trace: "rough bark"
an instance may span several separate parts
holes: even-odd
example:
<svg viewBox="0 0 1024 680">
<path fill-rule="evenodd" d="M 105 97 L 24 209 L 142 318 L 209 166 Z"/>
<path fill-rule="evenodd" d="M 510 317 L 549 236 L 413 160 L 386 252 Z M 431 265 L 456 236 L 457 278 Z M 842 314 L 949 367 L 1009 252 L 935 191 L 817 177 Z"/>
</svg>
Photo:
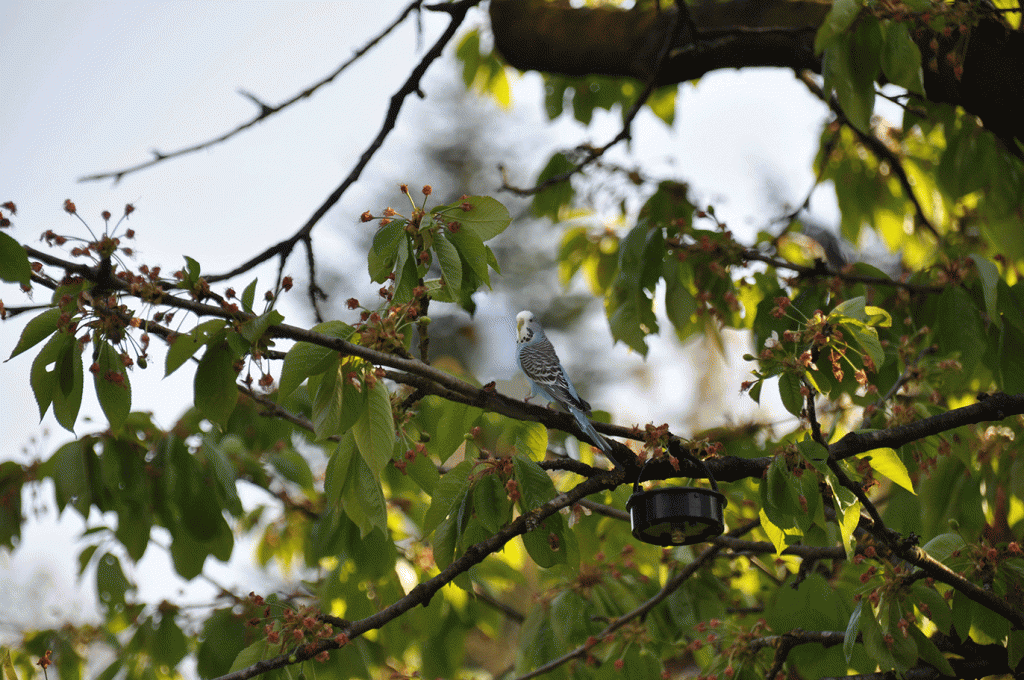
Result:
<svg viewBox="0 0 1024 680">
<path fill-rule="evenodd" d="M 490 15 L 497 48 L 509 64 L 523 71 L 534 70 L 571 76 L 602 75 L 630 77 L 645 81 L 657 71 L 657 55 L 666 38 L 672 40 L 669 55 L 656 77 L 660 84 L 684 82 L 720 68 L 775 67 L 821 71 L 821 59 L 814 51 L 814 37 L 832 4 L 829 0 L 704 0 L 690 7 L 688 20 L 673 20 L 678 8 L 666 1 L 660 10 L 645 4 L 643 9 L 623 10 L 611 7 L 573 8 L 566 2 L 543 0 L 490 0 Z M 955 40 L 922 30 L 915 36 L 926 64 L 936 55 L 938 70 L 924 69 L 926 95 L 931 101 L 953 103 L 978 116 L 985 125 L 1017 153 L 1015 140 L 1024 140 L 1024 33 L 1009 29 L 997 15 L 990 15 L 972 30 L 965 57 L 962 78 L 958 80 L 945 56 Z M 937 56 L 928 46 L 934 37 L 940 41 Z"/>
</svg>

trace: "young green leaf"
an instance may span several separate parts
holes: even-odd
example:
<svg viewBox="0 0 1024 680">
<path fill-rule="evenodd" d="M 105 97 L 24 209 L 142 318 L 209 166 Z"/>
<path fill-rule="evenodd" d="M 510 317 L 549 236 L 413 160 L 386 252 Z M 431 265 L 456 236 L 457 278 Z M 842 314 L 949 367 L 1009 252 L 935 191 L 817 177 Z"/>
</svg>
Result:
<svg viewBox="0 0 1024 680">
<path fill-rule="evenodd" d="M 476 234 L 468 230 L 463 229 L 456 232 L 449 232 L 447 238 L 457 250 L 464 265 L 463 269 L 469 268 L 490 288 L 488 248 Z"/>
<path fill-rule="evenodd" d="M 920 50 L 911 37 L 908 23 L 901 21 L 885 21 L 883 25 L 884 44 L 881 59 L 882 71 L 890 82 L 905 88 L 915 94 L 924 95 L 922 60 Z"/>
<path fill-rule="evenodd" d="M 245 288 L 241 297 L 241 303 L 245 312 L 251 314 L 253 313 L 253 305 L 255 298 L 256 287 L 258 282 L 258 278 L 254 278 Z"/>
<path fill-rule="evenodd" d="M 468 479 L 473 467 L 471 462 L 463 461 L 442 476 L 435 489 L 430 506 L 424 518 L 422 529 L 425 536 L 430 534 L 461 502 L 470 489 L 470 485 Z"/>
<path fill-rule="evenodd" d="M 235 354 L 228 346 L 225 341 L 209 346 L 199 362 L 194 378 L 194 398 L 195 406 L 203 416 L 213 423 L 225 427 L 238 399 L 238 389 L 236 385 L 236 373 L 234 368 Z"/>
<path fill-rule="evenodd" d="M 442 231 L 435 235 L 434 247 L 442 273 L 447 284 L 452 291 L 460 291 L 462 287 L 462 265 L 458 250 L 447 238 Z"/>
<path fill-rule="evenodd" d="M 10 282 L 16 282 L 28 287 L 31 283 L 31 267 L 24 247 L 11 237 L 5 233 L 0 232 L 0 279 Z"/>
<path fill-rule="evenodd" d="M 521 496 L 520 505 L 523 511 L 528 511 L 538 507 L 555 498 L 557 492 L 548 474 L 534 461 L 517 453 L 513 458 L 513 467 L 515 478 L 518 483 L 518 488 Z"/>
<path fill-rule="evenodd" d="M 292 394 L 297 387 L 310 376 L 325 372 L 337 359 L 336 351 L 313 343 L 297 342 L 287 353 L 283 363 L 279 385 L 279 399 L 283 400 Z M 347 340 L 353 333 L 352 327 L 340 321 L 330 321 L 315 326 L 310 330 L 327 336 Z"/>
<path fill-rule="evenodd" d="M 779 376 L 778 387 L 781 399 L 783 404 L 788 411 L 795 416 L 800 417 L 804 407 L 804 398 L 801 391 L 802 387 L 801 382 L 799 377 L 793 373 L 789 372 L 785 372 Z"/>
<path fill-rule="evenodd" d="M 270 326 L 282 323 L 285 319 L 283 315 L 275 309 L 271 309 L 263 314 L 248 320 L 240 327 L 239 331 L 242 336 L 251 343 L 256 343 L 266 332 Z"/>
<path fill-rule="evenodd" d="M 886 448 L 875 449 L 860 455 L 858 458 L 867 458 L 872 468 L 900 486 L 915 494 L 912 482 L 906 467 L 894 449 Z"/>
<path fill-rule="evenodd" d="M 115 432 L 119 430 L 130 412 L 131 402 L 131 387 L 126 369 L 120 355 L 114 347 L 105 341 L 101 341 L 99 347 L 99 354 L 97 358 L 98 370 L 94 372 L 94 386 L 101 407 L 110 424 L 111 430 Z"/>
<path fill-rule="evenodd" d="M 54 307 L 46 310 L 29 321 L 23 330 L 18 342 L 10 355 L 9 359 L 14 357 L 34 346 L 52 334 L 57 330 L 57 323 L 61 313 L 60 308 Z"/>
<path fill-rule="evenodd" d="M 307 461 L 294 449 L 287 448 L 273 453 L 269 457 L 269 462 L 280 475 L 289 481 L 297 485 L 305 491 L 310 492 L 314 491 L 314 481 L 312 472 Z"/>
<path fill-rule="evenodd" d="M 187 333 L 174 336 L 170 341 L 165 362 L 165 377 L 170 375 L 195 354 L 198 349 L 207 343 L 213 337 L 225 328 L 226 321 L 218 319 L 214 319 L 202 323 Z"/>
<path fill-rule="evenodd" d="M 33 362 L 30 376 L 30 380 L 40 411 L 40 419 L 52 404 L 55 417 L 62 426 L 72 432 L 82 400 L 84 380 L 84 370 L 81 352 L 73 335 L 65 333 L 56 333 L 44 346 Z"/>
<path fill-rule="evenodd" d="M 404 227 L 407 223 L 403 220 L 394 220 L 379 229 L 374 236 L 373 244 L 368 253 L 368 267 L 371 280 L 378 283 L 383 283 L 392 271 L 398 254 L 402 250 L 401 245 L 407 242 L 404 231 Z"/>
<path fill-rule="evenodd" d="M 353 433 L 360 453 L 372 472 L 374 479 L 379 481 L 384 467 L 392 458 L 396 436 L 389 391 L 383 381 L 377 381 L 368 394 L 368 407 L 353 427 Z"/>
<path fill-rule="evenodd" d="M 455 220 L 460 226 L 469 230 L 482 241 L 487 241 L 503 232 L 511 222 L 511 217 L 504 205 L 497 200 L 489 196 L 471 196 L 457 203 L 453 208 L 444 211 L 445 217 L 451 220 Z M 465 210 L 465 206 L 469 206 L 469 210 Z"/>
</svg>

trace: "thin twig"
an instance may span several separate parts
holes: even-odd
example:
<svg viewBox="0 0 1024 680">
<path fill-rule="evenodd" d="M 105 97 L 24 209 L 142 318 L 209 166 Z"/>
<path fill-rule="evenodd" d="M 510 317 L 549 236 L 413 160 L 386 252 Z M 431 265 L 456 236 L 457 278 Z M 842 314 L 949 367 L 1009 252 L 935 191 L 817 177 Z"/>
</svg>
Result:
<svg viewBox="0 0 1024 680">
<path fill-rule="evenodd" d="M 103 172 L 81 177 L 79 182 L 98 181 L 108 179 L 118 182 L 126 175 L 143 170 L 165 161 L 193 153 L 223 142 L 303 99 L 311 97 L 318 89 L 330 83 L 344 71 L 376 45 L 400 25 L 411 12 L 418 9 L 423 0 L 413 0 L 390 25 L 363 46 L 355 51 L 352 56 L 326 77 L 309 86 L 291 98 L 275 106 L 269 105 L 247 91 L 239 90 L 239 94 L 253 102 L 259 109 L 258 113 L 248 121 L 223 134 L 209 140 L 167 153 L 152 151 L 153 156 L 151 160 L 120 170 Z"/>
<path fill-rule="evenodd" d="M 251 269 L 276 256 L 286 259 L 298 241 L 307 239 L 313 228 L 341 198 L 345 192 L 359 177 L 395 126 L 405 99 L 412 94 L 422 94 L 419 85 L 428 67 L 442 55 L 444 49 L 454 36 L 469 10 L 482 0 L 463 0 L 446 6 L 446 12 L 452 17 L 449 25 L 412 71 L 407 79 L 391 98 L 390 103 L 380 130 L 348 175 L 317 209 L 302 227 L 287 239 L 279 242 L 226 273 L 205 277 L 209 283 L 232 278 Z"/>
</svg>

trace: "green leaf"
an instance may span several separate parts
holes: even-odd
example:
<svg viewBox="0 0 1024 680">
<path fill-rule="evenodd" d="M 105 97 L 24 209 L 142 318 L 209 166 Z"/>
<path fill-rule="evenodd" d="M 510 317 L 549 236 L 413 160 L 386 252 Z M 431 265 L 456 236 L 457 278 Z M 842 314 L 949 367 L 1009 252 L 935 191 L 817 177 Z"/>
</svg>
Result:
<svg viewBox="0 0 1024 680">
<path fill-rule="evenodd" d="M 238 391 L 236 384 L 236 374 L 233 364 L 237 357 L 225 342 L 209 345 L 199 363 L 194 378 L 194 398 L 195 406 L 206 419 L 224 428 L 237 403 Z"/>
<path fill-rule="evenodd" d="M 545 518 L 536 528 L 521 536 L 528 553 L 537 565 L 543 568 L 550 568 L 558 564 L 567 564 L 569 552 L 566 545 L 566 539 L 575 536 L 568 530 L 565 521 L 561 515 L 556 513 Z"/>
<path fill-rule="evenodd" d="M 6 233 L 0 232 L 0 279 L 10 282 L 16 282 L 26 286 L 31 285 L 31 268 L 25 248 Z"/>
<path fill-rule="evenodd" d="M 610 328 L 614 339 L 625 343 L 645 357 L 648 350 L 645 336 L 659 332 L 657 318 L 653 311 L 653 292 L 661 275 L 665 253 L 662 228 L 651 225 L 651 220 L 643 218 L 650 212 L 650 206 L 658 204 L 665 193 L 658 193 L 650 199 L 641 214 L 643 219 L 620 241 L 619 256 L 619 270 L 606 305 Z"/>
<path fill-rule="evenodd" d="M 961 550 L 966 544 L 963 538 L 958 533 L 946 533 L 935 536 L 920 548 L 930 555 L 935 560 L 945 563 L 955 551 Z"/>
<path fill-rule="evenodd" d="M 547 428 L 542 423 L 526 421 L 513 421 L 510 427 L 513 434 L 515 450 L 520 455 L 536 461 L 544 460 L 547 454 L 548 440 Z"/>
<path fill-rule="evenodd" d="M 882 670 L 889 670 L 895 668 L 896 662 L 890 650 L 883 637 L 884 633 L 869 605 L 859 618 L 861 632 L 864 646 L 868 656 L 879 664 Z"/>
<path fill-rule="evenodd" d="M 131 387 L 126 369 L 117 350 L 106 341 L 101 341 L 99 347 L 99 355 L 97 359 L 99 370 L 93 374 L 94 384 L 97 396 L 102 409 L 109 422 L 112 431 L 119 431 L 130 411 L 131 403 Z"/>
<path fill-rule="evenodd" d="M 58 308 L 54 307 L 46 310 L 29 321 L 23 330 L 18 342 L 10 355 L 9 359 L 14 357 L 34 346 L 54 333 L 57 329 L 57 323 L 62 311 Z"/>
<path fill-rule="evenodd" d="M 850 617 L 844 636 L 843 648 L 844 654 L 847 664 L 851 664 L 850 663 L 857 637 L 859 632 L 860 620 L 864 601 L 861 598 L 857 603 Z"/>
<path fill-rule="evenodd" d="M 1008 664 L 1010 668 L 1017 668 L 1024 657 L 1024 630 L 1011 630 L 1008 637 L 1007 651 L 1008 653 Z"/>
<path fill-rule="evenodd" d="M 357 446 L 362 457 L 373 473 L 373 478 L 379 482 L 383 469 L 392 458 L 396 436 L 389 391 L 383 381 L 377 381 L 368 394 L 368 407 L 352 428 Z"/>
<path fill-rule="evenodd" d="M 224 320 L 214 319 L 200 324 L 187 334 L 176 335 L 170 341 L 165 362 L 165 377 L 170 375 L 195 354 L 198 349 L 204 345 L 214 336 L 225 328 L 226 324 Z"/>
<path fill-rule="evenodd" d="M 969 293 L 960 286 L 947 286 L 940 295 L 937 304 L 937 313 L 934 326 L 940 352 L 944 354 L 959 353 L 959 360 L 963 368 L 962 375 L 971 377 L 980 358 L 984 355 L 986 345 L 985 334 L 981 324 L 980 313 Z"/>
<path fill-rule="evenodd" d="M 463 69 L 462 73 L 464 85 L 468 89 L 471 87 L 475 79 L 480 62 L 480 46 L 479 31 L 475 29 L 469 32 L 463 37 L 458 46 L 456 53 L 457 58 L 463 63 Z"/>
<path fill-rule="evenodd" d="M 761 523 L 761 527 L 775 548 L 777 555 L 781 555 L 782 551 L 787 547 L 786 535 L 783 529 L 772 522 L 765 511 L 764 507 L 759 509 L 759 516 Z"/>
<path fill-rule="evenodd" d="M 562 209 L 571 205 L 575 193 L 569 180 L 564 180 L 556 183 L 536 193 L 532 202 L 532 210 L 537 217 L 547 217 L 554 222 L 559 222 Z M 555 153 L 539 175 L 537 181 L 538 186 L 549 179 L 560 176 L 574 169 L 575 166 L 564 153 Z"/>
<path fill-rule="evenodd" d="M 285 319 L 283 315 L 275 309 L 271 309 L 263 314 L 247 321 L 240 327 L 239 332 L 246 340 L 253 344 L 263 337 L 269 327 L 275 325 L 282 323 Z"/>
<path fill-rule="evenodd" d="M 245 288 L 241 297 L 241 302 L 245 312 L 251 314 L 253 313 L 253 305 L 255 298 L 256 287 L 258 282 L 258 278 L 254 278 Z"/>
<path fill-rule="evenodd" d="M 859 296 L 842 301 L 836 305 L 829 314 L 829 320 L 836 323 L 841 322 L 845 318 L 863 321 L 867 319 L 866 306 L 866 298 L 863 296 Z"/>
<path fill-rule="evenodd" d="M 916 495 L 913 485 L 906 467 L 896 452 L 891 448 L 881 448 L 872 450 L 858 456 L 858 458 L 867 458 L 870 462 L 871 467 L 895 483 Z"/>
<path fill-rule="evenodd" d="M 210 464 L 213 470 L 226 504 L 226 508 L 233 516 L 241 516 L 243 508 L 237 492 L 235 469 L 225 452 L 228 451 L 234 456 L 245 456 L 247 452 L 243 441 L 237 435 L 229 434 L 222 438 L 218 444 L 205 440 L 201 450 Z"/>
<path fill-rule="evenodd" d="M 437 396 L 428 396 L 421 401 L 415 421 L 421 430 L 429 434 L 428 450 L 444 464 L 465 442 L 466 435 L 478 421 L 483 411 L 479 408 L 460 403 L 448 401 Z"/>
<path fill-rule="evenodd" d="M 889 81 L 904 88 L 915 94 L 924 95 L 924 89 L 921 52 L 911 36 L 907 22 L 897 21 L 886 21 L 882 23 L 884 42 L 881 57 L 881 69 Z"/>
<path fill-rule="evenodd" d="M 229 669 L 229 673 L 233 673 L 250 667 L 266 658 L 275 654 L 277 650 L 271 648 L 270 644 L 264 640 L 259 640 L 240 651 Z"/>
<path fill-rule="evenodd" d="M 360 537 L 364 538 L 375 529 L 380 529 L 387 536 L 387 514 L 386 503 L 380 483 L 358 452 L 353 433 L 347 433 L 340 441 L 328 464 L 325 479 L 325 493 L 335 503 L 340 505 L 345 515 L 360 529 Z"/>
<path fill-rule="evenodd" d="M 269 455 L 269 462 L 281 476 L 297 485 L 305 491 L 310 492 L 314 491 L 314 479 L 308 463 L 303 456 L 293 449 L 284 449 Z"/>
<path fill-rule="evenodd" d="M 511 217 L 507 209 L 502 203 L 490 196 L 470 196 L 464 200 L 460 200 L 452 209 L 446 209 L 444 212 L 446 219 L 455 221 L 478 237 L 483 242 L 495 237 L 503 232 L 511 222 Z M 467 205 L 471 208 L 467 211 L 462 208 Z"/>
<path fill-rule="evenodd" d="M 198 281 L 201 275 L 201 267 L 198 261 L 191 257 L 182 255 L 186 263 L 185 271 L 188 283 L 191 285 Z"/>
<path fill-rule="evenodd" d="M 800 417 L 804 406 L 804 398 L 801 392 L 801 382 L 799 376 L 789 372 L 779 375 L 778 387 L 781 399 L 783 404 L 788 411 L 795 416 Z"/>
<path fill-rule="evenodd" d="M 50 458 L 51 469 L 50 474 L 55 484 L 55 499 L 60 512 L 70 503 L 86 518 L 92 501 L 90 483 L 85 452 L 85 442 L 80 438 L 61 446 Z"/>
<path fill-rule="evenodd" d="M 772 517 L 774 511 L 773 521 L 781 527 L 791 526 L 792 522 L 779 521 L 784 518 L 790 518 L 802 511 L 798 498 L 800 491 L 795 478 L 788 470 L 783 456 L 776 456 L 769 465 L 765 479 L 762 483 L 767 485 L 766 490 L 766 497 L 768 514 Z"/>
<path fill-rule="evenodd" d="M 407 242 L 404 230 L 407 223 L 401 219 L 392 221 L 378 230 L 374 237 L 372 246 L 369 251 L 368 256 L 369 274 L 372 281 L 379 283 L 383 283 L 391 273 L 402 244 Z"/>
<path fill-rule="evenodd" d="M 879 58 L 881 35 L 877 19 L 861 21 L 853 34 L 840 34 L 824 51 L 822 67 L 826 85 L 826 95 L 834 90 L 840 106 L 847 119 L 856 129 L 865 134 L 870 132 L 870 120 L 873 110 L 875 91 L 874 82 L 880 67 Z"/>
<path fill-rule="evenodd" d="M 815 54 L 821 54 L 822 50 L 829 45 L 835 37 L 845 32 L 853 23 L 861 11 L 861 2 L 857 0 L 836 0 L 832 5 L 824 21 L 817 31 L 815 42 Z"/>
<path fill-rule="evenodd" d="M 462 290 L 462 266 L 458 251 L 452 243 L 445 237 L 444 233 L 439 231 L 436 235 L 434 241 L 434 249 L 438 257 L 438 263 L 448 287 L 457 295 Z"/>
<path fill-rule="evenodd" d="M 429 535 L 462 501 L 471 488 L 468 480 L 472 467 L 472 463 L 468 461 L 463 461 L 442 476 L 435 488 L 430 507 L 425 515 L 422 528 L 424 535 Z"/>
<path fill-rule="evenodd" d="M 876 368 L 880 368 L 884 362 L 885 358 L 885 353 L 878 337 L 878 334 L 875 328 L 853 323 L 843 323 L 842 327 L 850 333 L 868 356 L 874 364 Z"/>
<path fill-rule="evenodd" d="M 66 333 L 56 333 L 44 346 L 33 362 L 30 376 L 30 380 L 40 411 L 41 418 L 52 404 L 54 415 L 59 423 L 66 429 L 72 432 L 82 400 L 84 381 L 84 370 L 81 352 L 74 336 Z"/>
<path fill-rule="evenodd" d="M 322 378 L 316 385 L 316 389 L 312 400 L 311 419 L 313 423 L 316 440 L 323 440 L 333 435 L 342 434 L 344 430 L 341 425 L 344 402 L 345 369 L 342 360 L 333 352 L 329 358 L 334 365 L 325 371 Z"/>
<path fill-rule="evenodd" d="M 173 615 L 169 612 L 165 612 L 153 636 L 150 646 L 150 652 L 155 662 L 159 665 L 175 668 L 187 654 L 188 650 L 185 636 L 177 624 Z"/>
<path fill-rule="evenodd" d="M 524 512 L 537 508 L 556 497 L 557 492 L 549 475 L 534 461 L 517 453 L 513 458 L 513 470 L 520 494 L 520 505 Z"/>
<path fill-rule="evenodd" d="M 125 595 L 128 590 L 135 590 L 124 575 L 119 559 L 115 555 L 108 553 L 97 561 L 97 574 L 96 578 L 97 592 L 101 601 L 107 607 L 125 604 Z"/>
<path fill-rule="evenodd" d="M 203 625 L 203 632 L 200 638 L 199 650 L 196 654 L 196 671 L 202 678 L 214 678 L 227 673 L 234 659 L 246 645 L 246 624 L 229 608 L 215 610 Z"/>
<path fill-rule="evenodd" d="M 469 267 L 478 278 L 490 287 L 489 268 L 489 250 L 475 233 L 465 230 L 461 230 L 453 233 L 448 232 L 448 238 L 458 251 L 464 265 Z"/>
<path fill-rule="evenodd" d="M 412 250 L 412 246 L 408 241 L 404 241 L 399 244 L 395 265 L 395 274 L 393 302 L 397 304 L 402 304 L 411 300 L 414 287 L 418 280 L 418 274 L 415 255 Z"/>
<path fill-rule="evenodd" d="M 1014 325 L 1007 323 L 999 331 L 999 358 L 998 375 L 999 383 L 1003 391 L 1009 394 L 1017 394 L 1024 393 L 1024 354 L 1021 350 L 1024 345 L 1024 333 Z"/>
<path fill-rule="evenodd" d="M 916 651 L 922 660 L 938 669 L 940 674 L 947 677 L 955 677 L 956 673 L 952 667 L 949 661 L 936 646 L 917 626 L 913 624 L 909 626 L 908 630 L 916 646 Z"/>
<path fill-rule="evenodd" d="M 997 324 L 1001 324 L 1001 319 L 998 312 L 997 297 L 998 285 L 1001 280 L 996 265 L 990 260 L 978 254 L 973 254 L 969 256 L 974 262 L 981 281 L 986 312 L 990 320 Z"/>
<path fill-rule="evenodd" d="M 693 319 L 698 307 L 696 299 L 693 293 L 693 271 L 692 266 L 669 259 L 666 263 L 664 277 L 666 282 L 665 301 L 665 311 L 680 338 L 684 339 L 690 335 L 694 328 Z"/>
<path fill-rule="evenodd" d="M 491 533 L 495 533 L 506 523 L 510 520 L 512 507 L 505 489 L 499 478 L 496 474 L 486 474 L 473 486 L 473 505 L 476 515 L 482 526 Z"/>
<path fill-rule="evenodd" d="M 855 553 L 856 541 L 854 534 L 860 519 L 861 503 L 858 501 L 847 506 L 844 510 L 842 516 L 838 518 L 841 537 L 847 556 L 848 560 L 852 561 Z"/>
<path fill-rule="evenodd" d="M 917 600 L 917 606 L 935 625 L 941 631 L 945 634 L 949 634 L 952 621 L 952 613 L 948 602 L 934 587 L 917 580 L 912 587 L 912 594 Z"/>
<path fill-rule="evenodd" d="M 298 342 L 287 353 L 283 363 L 279 385 L 279 400 L 284 400 L 308 377 L 323 373 L 336 363 L 337 351 L 311 343 Z M 340 321 L 329 321 L 313 327 L 311 331 L 330 337 L 348 340 L 354 331 L 352 327 Z"/>
</svg>

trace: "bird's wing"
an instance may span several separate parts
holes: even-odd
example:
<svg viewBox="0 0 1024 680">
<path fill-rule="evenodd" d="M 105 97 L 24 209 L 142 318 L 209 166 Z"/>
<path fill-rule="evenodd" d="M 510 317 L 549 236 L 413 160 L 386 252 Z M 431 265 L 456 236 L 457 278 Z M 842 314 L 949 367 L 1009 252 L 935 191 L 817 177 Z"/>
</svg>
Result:
<svg viewBox="0 0 1024 680">
<path fill-rule="evenodd" d="M 569 381 L 551 343 L 545 336 L 541 338 L 521 345 L 519 349 L 519 358 L 522 370 L 537 386 L 545 390 L 550 397 L 562 404 L 572 406 L 588 414 L 591 410 L 590 405 L 584 400 L 580 398 Z"/>
</svg>

